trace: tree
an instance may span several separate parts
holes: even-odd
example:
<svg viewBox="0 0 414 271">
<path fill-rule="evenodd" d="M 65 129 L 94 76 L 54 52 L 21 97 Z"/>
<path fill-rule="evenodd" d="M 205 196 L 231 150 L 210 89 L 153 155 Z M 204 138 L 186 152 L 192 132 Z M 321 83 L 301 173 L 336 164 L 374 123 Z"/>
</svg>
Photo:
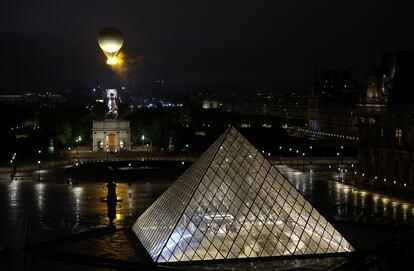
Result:
<svg viewBox="0 0 414 271">
<path fill-rule="evenodd" d="M 68 121 L 64 121 L 58 125 L 57 134 L 57 143 L 61 146 L 66 146 L 70 144 L 73 136 L 72 133 L 72 128 L 69 122 Z"/>
</svg>

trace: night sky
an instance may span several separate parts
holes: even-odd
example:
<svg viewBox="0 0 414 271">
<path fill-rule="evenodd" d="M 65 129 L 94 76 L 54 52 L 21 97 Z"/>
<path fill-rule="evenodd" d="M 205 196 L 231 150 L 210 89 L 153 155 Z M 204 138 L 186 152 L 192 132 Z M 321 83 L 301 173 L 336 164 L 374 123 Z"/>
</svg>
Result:
<svg viewBox="0 0 414 271">
<path fill-rule="evenodd" d="M 130 65 L 127 83 L 141 85 L 148 84 L 157 79 L 163 79 L 172 85 L 194 88 L 223 87 L 248 88 L 271 88 L 279 90 L 291 90 L 308 88 L 312 82 L 315 67 L 353 66 L 356 79 L 363 80 L 370 66 L 377 63 L 383 51 L 401 49 L 414 49 L 414 10 L 412 1 L 390 0 L 329 0 L 249 1 L 245 0 L 233 1 L 194 0 L 190 1 L 160 1 L 156 0 L 142 1 L 90 1 L 82 0 L 60 1 L 14 1 L 3 1 L 0 8 L 1 58 L 0 90 L 12 90 L 65 89 L 93 86 L 96 82 L 107 83 L 113 80 L 114 73 L 105 65 L 105 57 L 97 45 L 96 36 L 103 26 L 116 26 L 124 33 L 125 41 L 123 50 L 127 55 Z"/>
</svg>

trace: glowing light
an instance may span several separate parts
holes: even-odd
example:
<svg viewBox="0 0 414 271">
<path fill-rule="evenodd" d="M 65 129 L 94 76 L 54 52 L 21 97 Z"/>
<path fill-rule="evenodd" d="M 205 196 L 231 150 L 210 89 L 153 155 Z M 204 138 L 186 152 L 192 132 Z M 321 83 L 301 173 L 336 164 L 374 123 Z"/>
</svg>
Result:
<svg viewBox="0 0 414 271">
<path fill-rule="evenodd" d="M 98 43 L 101 48 L 105 54 L 109 57 L 116 56 L 117 52 L 118 53 L 122 46 L 124 42 L 122 33 L 117 29 L 113 27 L 107 27 L 102 30 L 99 34 L 98 39 Z"/>
<path fill-rule="evenodd" d="M 108 65 L 115 65 L 119 63 L 119 59 L 116 57 L 109 57 L 106 62 Z"/>
</svg>

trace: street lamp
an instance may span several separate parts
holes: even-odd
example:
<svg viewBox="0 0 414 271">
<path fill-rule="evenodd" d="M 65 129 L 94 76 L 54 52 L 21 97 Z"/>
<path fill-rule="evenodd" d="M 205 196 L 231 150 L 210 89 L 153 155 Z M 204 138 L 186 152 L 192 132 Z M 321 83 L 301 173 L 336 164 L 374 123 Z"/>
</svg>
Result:
<svg viewBox="0 0 414 271">
<path fill-rule="evenodd" d="M 279 154 L 279 164 L 282 164 L 281 158 L 282 156 L 282 146 L 279 146 L 279 151 L 280 149 Z"/>
<path fill-rule="evenodd" d="M 10 175 L 10 179 L 11 181 L 14 177 L 14 168 L 13 161 L 14 163 L 13 159 L 11 161 L 10 159 L 10 164 L 11 170 Z"/>
<path fill-rule="evenodd" d="M 340 166 L 339 159 L 340 153 L 338 152 L 336 153 L 337 157 L 337 164 L 339 168 Z"/>
<path fill-rule="evenodd" d="M 302 155 L 303 157 L 302 162 L 303 160 L 302 165 L 302 169 L 304 172 L 305 164 L 305 154 L 303 151 Z"/>
<path fill-rule="evenodd" d="M 299 155 L 299 150 L 294 151 L 296 152 L 296 166 L 300 165 L 299 164 L 299 157 L 300 153 Z M 295 153 L 294 154 L 295 156 Z"/>
<path fill-rule="evenodd" d="M 185 144 L 185 159 L 186 161 L 190 160 L 188 159 L 189 153 L 188 152 L 189 144 Z"/>
<path fill-rule="evenodd" d="M 82 140 L 81 136 L 80 136 L 75 140 L 77 144 L 77 156 L 79 153 L 79 145 Z"/>
<path fill-rule="evenodd" d="M 142 146 L 144 146 L 145 137 L 144 133 L 141 138 L 142 142 Z"/>
<path fill-rule="evenodd" d="M 128 165 L 129 168 L 128 173 L 128 182 L 129 188 L 131 185 L 131 171 L 130 173 L 132 164 L 130 162 Z"/>
<path fill-rule="evenodd" d="M 312 153 L 311 155 L 313 147 L 311 146 L 309 146 L 309 150 L 310 148 L 309 153 L 309 162 L 311 166 L 312 164 Z"/>
<path fill-rule="evenodd" d="M 40 173 L 41 161 L 40 160 L 36 161 L 38 162 L 38 180 L 39 182 L 41 178 Z"/>
</svg>

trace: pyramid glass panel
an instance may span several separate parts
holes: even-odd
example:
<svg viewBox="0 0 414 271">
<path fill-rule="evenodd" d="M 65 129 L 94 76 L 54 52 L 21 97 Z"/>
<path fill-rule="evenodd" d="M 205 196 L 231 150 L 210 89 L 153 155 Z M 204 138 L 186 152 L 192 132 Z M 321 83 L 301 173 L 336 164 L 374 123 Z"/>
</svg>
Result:
<svg viewBox="0 0 414 271">
<path fill-rule="evenodd" d="M 272 164 L 249 143 L 236 129 L 231 127 L 192 165 L 185 171 L 171 187 L 138 218 L 132 229 L 155 262 L 187 261 L 292 255 L 346 252 L 355 250 L 343 237 L 287 180 Z"/>
</svg>

